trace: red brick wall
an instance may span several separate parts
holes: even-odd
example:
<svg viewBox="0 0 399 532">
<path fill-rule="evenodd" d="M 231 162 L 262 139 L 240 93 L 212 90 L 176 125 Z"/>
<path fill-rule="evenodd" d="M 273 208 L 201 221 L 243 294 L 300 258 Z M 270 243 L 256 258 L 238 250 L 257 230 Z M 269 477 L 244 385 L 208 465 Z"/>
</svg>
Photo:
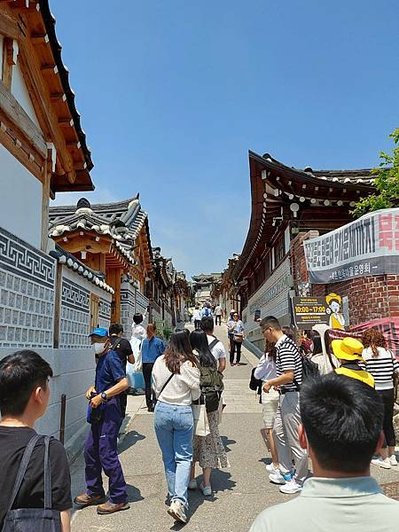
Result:
<svg viewBox="0 0 399 532">
<path fill-rule="evenodd" d="M 350 325 L 354 326 L 358 324 L 369 320 L 395 316 L 399 316 L 399 275 L 390 275 L 370 276 L 333 283 L 326 285 L 312 285 L 312 295 L 319 296 L 324 296 L 331 292 L 335 292 L 343 297 L 348 295 L 349 303 L 349 307 Z M 291 243 L 291 269 L 295 285 L 296 287 L 299 282 L 307 282 L 308 276 L 303 245 L 303 241 L 308 238 L 315 236 L 313 231 L 305 234 L 299 234 Z"/>
</svg>

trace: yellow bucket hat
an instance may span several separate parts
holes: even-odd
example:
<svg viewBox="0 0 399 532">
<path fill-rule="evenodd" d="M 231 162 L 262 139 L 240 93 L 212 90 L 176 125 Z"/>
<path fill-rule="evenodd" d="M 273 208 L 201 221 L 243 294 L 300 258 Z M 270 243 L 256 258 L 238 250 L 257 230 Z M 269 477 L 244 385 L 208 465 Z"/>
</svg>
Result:
<svg viewBox="0 0 399 532">
<path fill-rule="evenodd" d="M 331 344 L 332 349 L 334 354 L 338 359 L 351 361 L 354 360 L 363 360 L 361 356 L 364 348 L 363 344 L 359 340 L 349 337 L 347 337 L 341 340 L 333 340 Z"/>
</svg>

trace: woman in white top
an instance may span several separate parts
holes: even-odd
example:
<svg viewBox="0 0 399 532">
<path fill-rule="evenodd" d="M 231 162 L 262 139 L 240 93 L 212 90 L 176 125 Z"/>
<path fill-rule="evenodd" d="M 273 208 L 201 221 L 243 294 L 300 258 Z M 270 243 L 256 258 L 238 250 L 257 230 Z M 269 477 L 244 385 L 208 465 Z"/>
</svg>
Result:
<svg viewBox="0 0 399 532">
<path fill-rule="evenodd" d="M 200 436 L 194 435 L 193 444 L 193 462 L 192 466 L 191 479 L 188 487 L 193 490 L 197 489 L 197 482 L 195 478 L 195 464 L 198 462 L 203 471 L 203 482 L 199 485 L 203 495 L 208 497 L 212 496 L 211 479 L 211 475 L 212 469 L 227 468 L 229 465 L 226 452 L 219 431 L 219 409 L 207 413 L 208 424 L 210 433 L 206 436 Z M 190 342 L 198 357 L 200 366 L 204 368 L 211 368 L 211 371 L 217 371 L 217 361 L 211 351 L 209 345 L 207 335 L 204 331 L 193 331 L 190 335 Z M 221 390 L 219 394 L 219 406 L 221 399 Z"/>
<path fill-rule="evenodd" d="M 188 508 L 187 490 L 190 478 L 191 464 L 193 453 L 193 416 L 191 404 L 200 397 L 200 372 L 197 366 L 197 359 L 193 353 L 189 340 L 189 331 L 183 330 L 172 334 L 169 344 L 164 354 L 157 358 L 152 370 L 153 386 L 157 400 L 155 409 L 154 424 L 156 434 L 162 454 L 167 482 L 170 505 L 167 512 L 177 520 L 183 523 L 187 522 L 186 512 Z"/>
<path fill-rule="evenodd" d="M 373 376 L 375 384 L 375 388 L 382 400 L 384 405 L 384 413 L 383 430 L 385 437 L 385 446 L 381 449 L 379 457 L 372 460 L 372 463 L 386 469 L 390 469 L 392 465 L 397 467 L 398 463 L 395 454 L 395 436 L 393 424 L 394 390 L 393 376 L 399 369 L 399 364 L 391 351 L 387 349 L 387 345 L 384 335 L 376 329 L 372 328 L 365 331 L 362 338 L 362 342 L 365 347 L 362 356 L 366 364 L 367 371 Z"/>
<path fill-rule="evenodd" d="M 278 455 L 273 436 L 273 425 L 279 401 L 279 394 L 277 390 L 271 388 L 268 393 L 264 392 L 262 387 L 261 398 L 263 409 L 263 414 L 264 428 L 261 432 L 263 438 L 271 455 L 272 463 L 267 465 L 266 468 L 268 471 L 273 473 L 279 470 L 279 464 Z M 266 342 L 265 349 L 265 354 L 261 357 L 257 366 L 254 372 L 254 377 L 264 382 L 276 377 L 276 349 L 273 343 Z"/>
<path fill-rule="evenodd" d="M 235 311 L 231 319 L 228 323 L 228 331 L 231 336 L 230 347 L 230 365 L 232 366 L 239 365 L 240 361 L 241 353 L 241 349 L 242 343 L 244 339 L 244 327 L 243 323 L 239 318 L 239 314 Z M 235 363 L 234 358 L 235 352 L 237 352 Z"/>
</svg>

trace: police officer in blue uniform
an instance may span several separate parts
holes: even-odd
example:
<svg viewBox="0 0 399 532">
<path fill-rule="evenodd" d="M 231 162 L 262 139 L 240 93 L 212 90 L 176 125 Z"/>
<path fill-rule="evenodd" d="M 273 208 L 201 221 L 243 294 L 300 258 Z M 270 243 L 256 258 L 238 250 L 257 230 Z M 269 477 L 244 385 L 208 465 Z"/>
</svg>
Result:
<svg viewBox="0 0 399 532">
<path fill-rule="evenodd" d="M 126 484 L 118 455 L 117 444 L 117 438 L 123 418 L 119 395 L 129 387 L 124 367 L 117 353 L 113 351 L 107 329 L 103 328 L 95 328 L 90 335 L 91 341 L 94 347 L 97 361 L 95 381 L 95 385 L 90 387 L 85 394 L 89 402 L 87 419 L 91 426 L 85 445 L 84 454 L 87 491 L 75 498 L 74 502 L 81 508 L 92 505 L 97 505 L 97 514 L 109 514 L 123 510 L 128 509 Z M 110 496 L 107 502 L 102 481 L 102 469 L 109 479 L 109 490 Z"/>
</svg>

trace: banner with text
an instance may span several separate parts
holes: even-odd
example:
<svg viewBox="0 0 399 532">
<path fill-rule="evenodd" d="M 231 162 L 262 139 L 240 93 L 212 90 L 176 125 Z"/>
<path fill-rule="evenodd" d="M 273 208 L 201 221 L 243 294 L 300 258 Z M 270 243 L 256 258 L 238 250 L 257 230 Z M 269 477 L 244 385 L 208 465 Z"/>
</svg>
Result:
<svg viewBox="0 0 399 532">
<path fill-rule="evenodd" d="M 366 215 L 353 222 L 319 237 L 305 241 L 304 245 L 306 261 L 310 282 L 316 284 L 326 284 L 364 276 L 387 274 L 399 274 L 399 208 L 376 211 Z"/>
</svg>

